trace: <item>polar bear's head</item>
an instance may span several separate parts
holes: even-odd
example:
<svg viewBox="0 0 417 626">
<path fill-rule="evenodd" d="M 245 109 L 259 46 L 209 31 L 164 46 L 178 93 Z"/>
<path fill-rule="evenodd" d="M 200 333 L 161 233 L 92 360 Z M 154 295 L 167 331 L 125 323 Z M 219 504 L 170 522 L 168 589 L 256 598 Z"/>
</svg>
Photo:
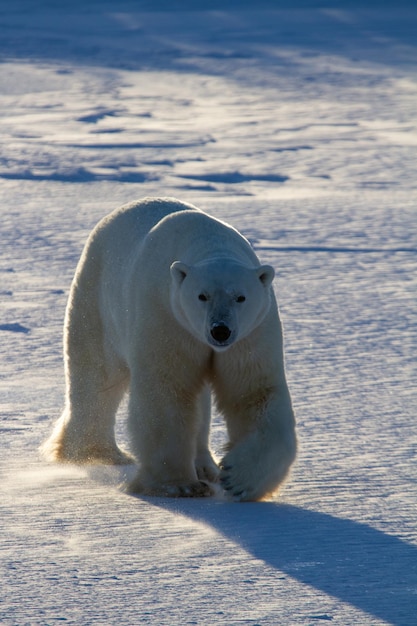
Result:
<svg viewBox="0 0 417 626">
<path fill-rule="evenodd" d="M 176 260 L 171 266 L 171 304 L 174 315 L 181 325 L 197 338 L 218 351 L 223 350 L 248 335 L 262 322 L 269 310 L 271 299 L 271 284 L 274 277 L 274 269 L 268 265 L 251 268 L 236 262 L 221 258 L 210 260 L 192 266 Z"/>
</svg>

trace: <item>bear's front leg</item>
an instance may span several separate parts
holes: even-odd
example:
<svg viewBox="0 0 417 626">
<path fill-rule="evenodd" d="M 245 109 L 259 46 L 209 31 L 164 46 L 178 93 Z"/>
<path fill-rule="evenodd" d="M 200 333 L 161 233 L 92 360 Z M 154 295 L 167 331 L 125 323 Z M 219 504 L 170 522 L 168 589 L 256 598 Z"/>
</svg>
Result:
<svg viewBox="0 0 417 626">
<path fill-rule="evenodd" d="M 259 501 L 272 495 L 276 491 L 287 475 L 296 454 L 295 422 L 289 396 L 286 392 L 282 395 L 274 391 L 255 411 L 240 407 L 240 415 L 234 412 L 229 413 L 226 417 L 231 438 L 230 449 L 220 463 L 221 470 L 220 481 L 224 489 L 237 501 Z"/>
<path fill-rule="evenodd" d="M 138 473 L 128 487 L 129 492 L 157 496 L 180 497 L 201 497 L 213 495 L 213 491 L 207 483 L 199 479 L 195 465 L 199 419 L 196 401 L 186 394 L 182 394 L 178 391 L 171 393 L 169 389 L 158 386 L 149 380 L 140 382 L 136 379 L 131 390 L 129 412 L 129 425 L 132 446 L 140 465 Z"/>
</svg>

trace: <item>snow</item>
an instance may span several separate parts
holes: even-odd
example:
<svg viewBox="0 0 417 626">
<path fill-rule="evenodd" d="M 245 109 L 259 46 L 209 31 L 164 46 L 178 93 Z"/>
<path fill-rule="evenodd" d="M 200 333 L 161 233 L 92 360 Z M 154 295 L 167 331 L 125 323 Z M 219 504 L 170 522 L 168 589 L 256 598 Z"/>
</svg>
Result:
<svg viewBox="0 0 417 626">
<path fill-rule="evenodd" d="M 416 185 L 417 9 L 413 2 L 308 1 L 152 2 L 141 0 L 60 2 L 17 0 L 0 5 L 0 242 L 0 396 L 1 462 L 0 624 L 7 626 L 66 624 L 171 626 L 175 624 L 268 626 L 319 623 L 412 626 L 417 623 L 417 488 L 416 365 L 417 331 Z M 147 195 L 174 195 L 232 223 L 251 240 L 263 261 L 277 268 L 276 291 L 284 324 L 288 377 L 297 416 L 300 451 L 289 481 L 272 503 L 233 504 L 220 497 L 191 501 L 131 497 L 118 489 L 129 469 L 48 466 L 38 458 L 38 449 L 62 408 L 64 388 L 61 348 L 63 315 L 71 278 L 88 231 L 105 214 L 127 201 Z M 215 415 L 212 434 L 213 449 L 219 454 L 225 436 L 221 418 Z M 120 414 L 119 438 L 125 441 L 124 406 Z"/>
</svg>

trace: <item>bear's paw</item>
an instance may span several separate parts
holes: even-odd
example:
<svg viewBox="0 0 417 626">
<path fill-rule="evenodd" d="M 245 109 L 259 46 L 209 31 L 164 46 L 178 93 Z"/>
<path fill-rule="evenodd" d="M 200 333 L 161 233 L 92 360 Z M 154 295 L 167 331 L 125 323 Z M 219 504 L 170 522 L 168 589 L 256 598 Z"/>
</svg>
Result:
<svg viewBox="0 0 417 626">
<path fill-rule="evenodd" d="M 135 479 L 127 486 L 126 493 L 139 494 L 147 496 L 154 496 L 176 498 L 209 497 L 214 494 L 212 487 L 204 481 L 200 480 L 187 483 L 178 483 L 145 484 L 140 476 Z"/>
</svg>

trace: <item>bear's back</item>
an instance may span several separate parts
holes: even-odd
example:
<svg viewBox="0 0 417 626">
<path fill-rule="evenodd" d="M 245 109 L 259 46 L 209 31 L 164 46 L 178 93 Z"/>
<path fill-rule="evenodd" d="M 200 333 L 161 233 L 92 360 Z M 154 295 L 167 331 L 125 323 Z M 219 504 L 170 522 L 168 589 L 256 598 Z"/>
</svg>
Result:
<svg viewBox="0 0 417 626">
<path fill-rule="evenodd" d="M 121 240 L 125 246 L 131 238 L 137 243 L 141 242 L 154 227 L 162 220 L 169 215 L 181 211 L 200 211 L 191 204 L 184 203 L 173 198 L 155 198 L 149 197 L 123 206 L 117 209 L 101 220 L 93 232 L 97 237 L 104 238 L 108 238 L 113 241 Z"/>
<path fill-rule="evenodd" d="M 185 205 L 184 209 L 166 214 L 150 231 L 144 243 L 143 250 L 144 256 L 150 258 L 153 247 L 159 249 L 164 257 L 171 262 L 180 260 L 191 265 L 206 261 L 210 259 L 219 258 L 234 260 L 248 266 L 259 266 L 259 261 L 248 240 L 232 226 L 198 209 L 194 210 L 190 205 Z"/>
</svg>

